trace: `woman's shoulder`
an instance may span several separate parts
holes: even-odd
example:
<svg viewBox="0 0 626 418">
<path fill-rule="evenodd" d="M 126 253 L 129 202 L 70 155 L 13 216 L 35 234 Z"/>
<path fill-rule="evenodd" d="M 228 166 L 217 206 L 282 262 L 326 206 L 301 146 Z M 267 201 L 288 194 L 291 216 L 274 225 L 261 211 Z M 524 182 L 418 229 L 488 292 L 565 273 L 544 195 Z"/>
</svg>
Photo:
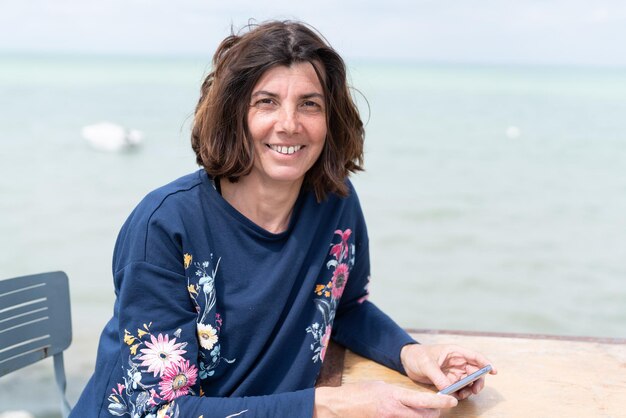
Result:
<svg viewBox="0 0 626 418">
<path fill-rule="evenodd" d="M 194 209 L 200 204 L 200 197 L 203 187 L 208 181 L 206 174 L 202 169 L 198 171 L 188 174 L 151 191 L 138 203 L 133 212 L 134 215 L 140 215 L 139 218 L 146 220 L 159 214 L 163 214 L 167 217 L 175 217 L 177 212 Z"/>
<path fill-rule="evenodd" d="M 162 215 L 167 218 L 176 219 L 179 212 L 189 210 L 199 204 L 200 189 L 204 183 L 203 174 L 206 176 L 203 171 L 198 171 L 179 178 L 148 193 L 137 205 L 129 217 L 127 222 L 140 223 L 144 223 L 148 222 L 156 216 Z"/>
<path fill-rule="evenodd" d="M 116 254 L 125 254 L 130 257 L 130 261 L 137 260 L 142 261 L 148 259 L 147 247 L 155 248 L 155 244 L 175 243 L 175 237 L 187 229 L 184 224 L 185 220 L 200 218 L 196 212 L 201 208 L 200 195 L 200 190 L 206 180 L 202 170 L 179 178 L 148 193 L 134 209 L 125 222 L 120 231 L 116 245 Z M 121 247 L 125 251 L 118 251 Z"/>
<path fill-rule="evenodd" d="M 202 169 L 198 171 L 188 174 L 177 179 L 152 191 L 146 195 L 137 207 L 150 212 L 155 210 L 162 206 L 167 201 L 172 201 L 173 203 L 182 202 L 189 199 L 195 199 L 197 195 L 194 192 L 204 184 L 206 180 L 206 174 Z"/>
</svg>

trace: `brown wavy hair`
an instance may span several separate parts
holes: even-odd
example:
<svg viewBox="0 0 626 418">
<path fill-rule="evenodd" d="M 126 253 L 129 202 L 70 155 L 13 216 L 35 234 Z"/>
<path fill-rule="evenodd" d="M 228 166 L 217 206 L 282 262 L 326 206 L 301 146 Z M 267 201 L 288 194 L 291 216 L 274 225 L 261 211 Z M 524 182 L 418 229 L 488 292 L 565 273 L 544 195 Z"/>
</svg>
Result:
<svg viewBox="0 0 626 418">
<path fill-rule="evenodd" d="M 261 76 L 268 70 L 276 66 L 289 66 L 295 63 L 308 62 L 312 64 L 323 87 L 326 111 L 327 134 L 321 155 L 305 176 L 303 187 L 313 190 L 319 202 L 331 192 L 346 197 L 349 191 L 345 181 L 350 172 L 362 171 L 364 130 L 357 108 L 351 96 L 347 80 L 345 63 L 336 51 L 314 30 L 304 23 L 291 21 L 271 21 L 260 24 L 247 26 L 242 33 L 230 35 L 221 42 L 213 57 L 211 71 L 202 84 L 201 95 L 195 111 L 191 140 L 198 164 L 204 168 L 209 175 L 215 178 L 228 178 L 232 183 L 250 173 L 253 166 L 254 149 L 247 125 L 247 116 L 252 90 Z"/>
</svg>

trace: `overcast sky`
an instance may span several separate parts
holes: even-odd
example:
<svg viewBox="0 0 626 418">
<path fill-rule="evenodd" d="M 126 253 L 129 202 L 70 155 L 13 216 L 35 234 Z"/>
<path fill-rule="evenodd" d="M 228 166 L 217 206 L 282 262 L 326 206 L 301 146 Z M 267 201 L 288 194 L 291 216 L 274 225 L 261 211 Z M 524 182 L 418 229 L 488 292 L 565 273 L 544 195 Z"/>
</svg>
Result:
<svg viewBox="0 0 626 418">
<path fill-rule="evenodd" d="M 451 0 L 319 0 L 315 1 L 277 0 L 264 1 L 240 0 L 47 0 L 0 0 L 0 52 L 11 51 L 146 54 L 211 54 L 221 39 L 228 34 L 231 23 L 238 29 L 251 18 L 261 21 L 271 18 L 294 18 L 306 21 L 320 30 L 340 52 L 348 58 L 397 60 L 406 61 L 553 64 L 626 66 L 626 0 L 477 0 L 473 1 Z"/>
</svg>

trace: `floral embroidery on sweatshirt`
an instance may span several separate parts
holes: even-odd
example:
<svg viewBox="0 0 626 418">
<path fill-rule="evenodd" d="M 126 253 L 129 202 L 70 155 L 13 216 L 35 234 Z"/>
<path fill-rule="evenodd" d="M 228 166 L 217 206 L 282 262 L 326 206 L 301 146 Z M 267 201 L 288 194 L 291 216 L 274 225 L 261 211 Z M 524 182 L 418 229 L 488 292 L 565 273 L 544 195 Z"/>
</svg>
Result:
<svg viewBox="0 0 626 418">
<path fill-rule="evenodd" d="M 178 329 L 172 334 L 151 332 L 152 322 L 144 324 L 134 332 L 124 330 L 124 342 L 129 349 L 129 355 L 126 363 L 123 367 L 125 374 L 122 382 L 117 383 L 108 396 L 108 411 L 111 415 L 136 417 L 143 416 L 154 418 L 165 417 L 175 418 L 179 416 L 179 409 L 174 400 L 181 396 L 196 394 L 193 388 L 197 386 L 198 378 L 202 380 L 214 375 L 216 369 L 223 359 L 227 364 L 236 361 L 222 358 L 219 336 L 223 321 L 219 313 L 215 312 L 216 299 L 215 278 L 218 271 L 220 259 L 214 264 L 212 254 L 210 261 L 194 262 L 192 254 L 184 254 L 183 263 L 186 271 L 192 269 L 193 274 L 187 277 L 187 290 L 194 303 L 197 312 L 196 335 L 186 338 L 197 338 L 199 348 L 198 353 L 198 363 L 186 358 L 188 342 L 181 339 L 182 329 Z M 203 396 L 201 387 L 198 395 Z"/>
<path fill-rule="evenodd" d="M 349 228 L 344 231 L 338 230 L 335 231 L 335 236 L 339 236 L 338 242 L 334 242 L 330 244 L 329 259 L 326 264 L 327 269 L 330 270 L 329 280 L 322 284 L 317 284 L 314 293 L 319 297 L 314 299 L 315 306 L 321 314 L 321 321 L 314 323 L 306 328 L 306 332 L 311 334 L 314 340 L 311 345 L 311 349 L 314 354 L 312 358 L 314 362 L 321 361 L 323 362 L 330 339 L 336 310 L 348 280 L 350 272 L 355 262 L 355 246 L 349 242 L 352 232 Z"/>
<path fill-rule="evenodd" d="M 198 368 L 183 357 L 186 352 L 187 342 L 176 342 L 180 335 L 180 329 L 175 332 L 172 338 L 167 334 L 153 335 L 150 330 L 152 323 L 145 324 L 134 333 L 124 330 L 124 342 L 130 350 L 123 380 L 114 387 L 108 397 L 108 411 L 111 415 L 118 416 L 128 415 L 132 417 L 143 416 L 156 416 L 159 406 L 165 402 L 169 402 L 180 396 L 194 393 L 192 388 L 196 383 L 198 372 Z M 168 416 L 178 416 L 178 407 L 174 405 L 167 406 L 176 413 Z"/>
<path fill-rule="evenodd" d="M 194 262 L 192 254 L 184 254 L 184 264 L 187 271 L 191 266 L 195 272 L 189 276 L 187 288 L 190 296 L 194 303 L 198 314 L 197 325 L 197 336 L 200 347 L 199 354 L 199 376 L 202 381 L 215 374 L 215 370 L 223 360 L 231 365 L 236 359 L 229 360 L 221 356 L 221 347 L 219 335 L 223 324 L 223 320 L 220 314 L 215 311 L 216 299 L 215 278 L 218 272 L 221 258 L 214 262 L 212 253 L 209 261 Z"/>
</svg>

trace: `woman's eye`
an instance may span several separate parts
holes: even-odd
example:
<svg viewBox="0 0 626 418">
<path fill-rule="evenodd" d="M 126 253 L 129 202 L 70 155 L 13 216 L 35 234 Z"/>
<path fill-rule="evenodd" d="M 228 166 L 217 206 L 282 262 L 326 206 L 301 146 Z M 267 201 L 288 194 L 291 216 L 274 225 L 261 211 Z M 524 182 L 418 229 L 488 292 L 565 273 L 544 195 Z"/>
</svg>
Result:
<svg viewBox="0 0 626 418">
<path fill-rule="evenodd" d="M 258 100 L 252 104 L 257 107 L 261 107 L 265 108 L 274 106 L 275 105 L 275 101 L 271 98 L 262 98 Z"/>
<path fill-rule="evenodd" d="M 322 106 L 318 103 L 314 101 L 307 100 L 302 103 L 302 106 L 305 110 L 310 111 L 318 111 L 322 109 Z"/>
</svg>

